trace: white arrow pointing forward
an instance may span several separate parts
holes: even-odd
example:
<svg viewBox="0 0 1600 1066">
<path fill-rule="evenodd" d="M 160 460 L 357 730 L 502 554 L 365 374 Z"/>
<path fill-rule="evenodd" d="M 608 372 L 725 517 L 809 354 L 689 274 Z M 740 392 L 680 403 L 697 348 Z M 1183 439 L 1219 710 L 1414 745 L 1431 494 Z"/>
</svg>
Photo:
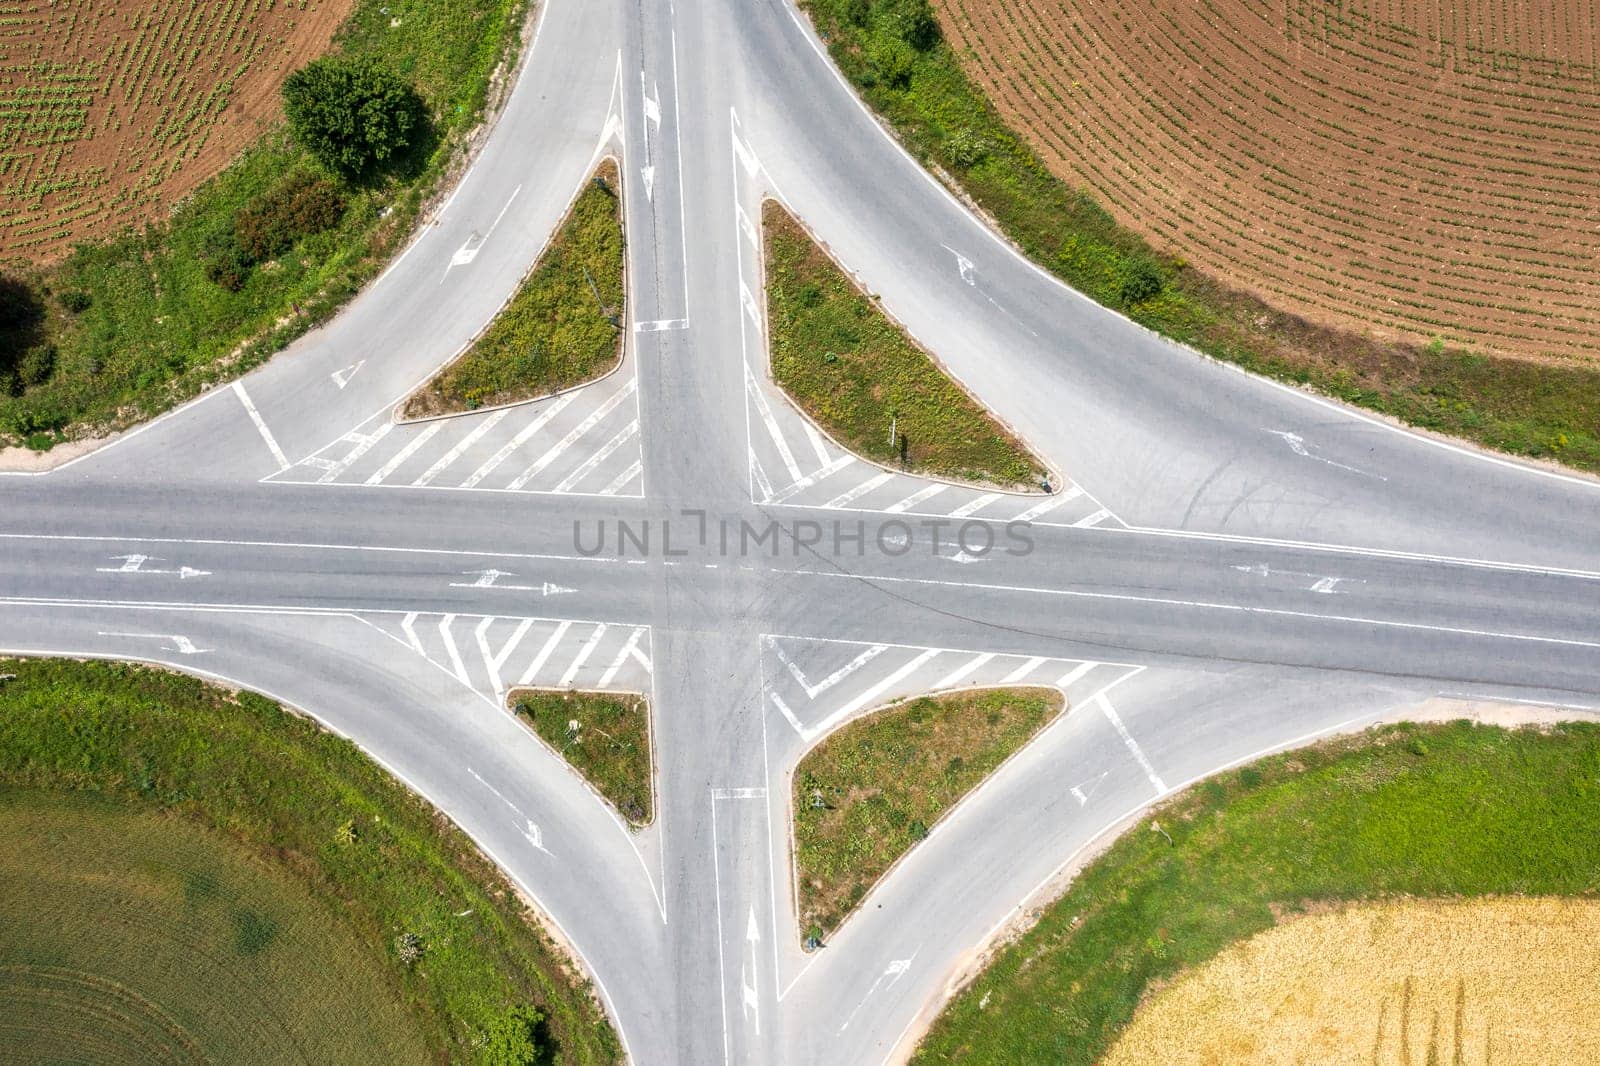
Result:
<svg viewBox="0 0 1600 1066">
<path fill-rule="evenodd" d="M 107 567 L 97 568 L 97 572 L 106 573 L 135 573 L 151 575 L 177 575 L 182 581 L 192 577 L 209 576 L 211 572 L 187 566 L 182 566 L 176 570 L 170 569 L 147 568 L 143 565 L 154 557 L 137 554 L 111 557 L 123 565 L 116 567 Z"/>
<path fill-rule="evenodd" d="M 343 391 L 353 377 L 364 365 L 367 360 L 363 359 L 341 370 L 333 372 L 330 376 L 339 390 Z"/>
<path fill-rule="evenodd" d="M 126 632 L 114 632 L 100 631 L 97 635 L 104 637 L 114 637 L 171 641 L 174 646 L 169 649 L 183 655 L 193 655 L 206 653 L 206 649 L 200 649 L 187 636 L 179 634 L 168 635 Z"/>
<path fill-rule="evenodd" d="M 472 582 L 452 582 L 449 587 L 464 588 L 494 588 L 499 590 L 533 592 L 545 596 L 550 596 L 575 592 L 575 588 L 563 586 L 546 580 L 538 585 L 522 585 L 498 584 L 499 579 L 503 577 L 515 577 L 515 573 L 489 569 L 463 572 L 465 576 L 476 577 Z"/>
<path fill-rule="evenodd" d="M 757 945 L 761 939 L 753 905 L 749 911 L 746 935 L 746 939 L 749 946 L 749 958 L 744 964 L 741 976 L 742 1010 L 747 1021 L 753 1017 L 755 1033 L 760 1035 L 759 997 L 758 993 L 759 975 L 757 960 Z"/>
</svg>

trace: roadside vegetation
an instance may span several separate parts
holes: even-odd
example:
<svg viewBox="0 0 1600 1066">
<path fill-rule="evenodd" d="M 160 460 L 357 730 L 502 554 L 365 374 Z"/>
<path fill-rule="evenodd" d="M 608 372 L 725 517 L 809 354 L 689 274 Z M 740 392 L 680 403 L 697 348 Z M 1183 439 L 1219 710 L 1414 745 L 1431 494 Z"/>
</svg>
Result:
<svg viewBox="0 0 1600 1066">
<path fill-rule="evenodd" d="M 1582 469 L 1600 472 L 1600 365 L 1496 358 L 1438 339 L 1419 346 L 1321 327 L 1216 281 L 1180 258 L 1160 254 L 1135 233 L 1119 225 L 1090 195 L 1057 178 L 964 74 L 959 59 L 943 40 L 928 0 L 803 0 L 838 65 L 914 156 L 960 188 L 1026 255 L 1086 295 L 1142 324 L 1215 357 L 1434 430 L 1518 455 L 1555 460 Z"/>
<path fill-rule="evenodd" d="M 875 711 L 841 728 L 806 753 L 795 770 L 793 803 L 799 920 L 808 943 L 832 932 L 899 858 L 927 836 L 940 817 L 1062 712 L 1065 698 L 1054 688 L 974 689 L 922 697 Z"/>
<path fill-rule="evenodd" d="M 187 931 L 162 927 L 127 933 L 130 952 L 138 935 L 220 937 L 231 927 L 238 938 L 217 959 L 253 1002 L 296 1001 L 295 990 L 250 990 L 257 982 L 291 980 L 306 906 L 335 930 L 318 950 L 331 956 L 309 960 L 356 976 L 342 994 L 374 1005 L 397 1004 L 416 1040 L 393 1038 L 399 1048 L 420 1046 L 429 1059 L 495 1064 L 620 1062 L 620 1047 L 592 995 L 505 880 L 462 833 L 348 743 L 249 691 L 236 693 L 184 676 L 141 666 L 61 660 L 0 660 L 0 718 L 0 819 L 59 818 L 69 808 L 84 812 L 86 841 L 114 852 L 118 826 L 133 834 L 170 830 L 174 848 L 190 848 L 199 879 L 166 885 L 158 906 L 193 913 L 200 924 Z M 139 973 L 160 958 L 122 960 L 127 986 L 135 997 L 159 990 L 152 982 L 177 978 Z M 92 921 L 75 929 L 89 940 L 73 947 L 88 981 L 94 952 L 116 948 Z M 110 896 L 137 891 L 140 879 L 166 875 L 132 868 Z M 73 855 L 53 853 L 42 869 L 72 875 Z M 241 863 L 259 869 L 258 884 L 236 876 Z M 0 936 L 0 956 L 26 942 Z"/>
<path fill-rule="evenodd" d="M 359 0 L 335 36 L 335 53 L 296 73 L 283 85 L 290 121 L 274 123 L 222 171 L 153 222 L 80 244 L 64 259 L 46 266 L 17 262 L 9 275 L 26 284 L 40 312 L 23 348 L 0 367 L 0 444 L 46 449 L 59 442 L 110 432 L 153 416 L 220 380 L 237 376 L 328 318 L 387 262 L 409 236 L 422 206 L 465 149 L 466 135 L 484 114 L 497 68 L 509 69 L 518 54 L 530 0 L 411 0 L 399 15 L 379 0 Z M 181 62 L 160 76 L 179 76 Z"/>
<path fill-rule="evenodd" d="M 604 375 L 619 364 L 623 342 L 624 249 L 617 165 L 607 159 L 580 192 L 567 217 L 513 297 L 472 345 L 409 399 L 401 412 L 404 418 L 435 416 L 524 401 L 568 389 Z"/>
<path fill-rule="evenodd" d="M 1039 488 L 1047 473 L 1034 456 L 953 380 L 820 248 L 805 229 L 776 202 L 768 201 L 763 210 L 772 376 L 804 410 L 843 446 L 876 462 L 925 474 L 1012 488 Z"/>
<path fill-rule="evenodd" d="M 577 691 L 531 690 L 515 690 L 509 698 L 514 710 L 634 827 L 648 825 L 653 818 L 653 774 L 648 703 L 643 695 Z"/>
<path fill-rule="evenodd" d="M 1271 758 L 1208 780 L 1163 803 L 1078 874 L 1065 896 L 1045 910 L 1037 925 L 997 955 L 984 973 L 946 1008 L 916 1054 L 917 1063 L 1099 1063 L 1148 994 L 1235 943 L 1292 916 L 1340 902 L 1416 897 L 1529 896 L 1596 896 L 1600 850 L 1600 727 L 1585 723 L 1514 731 L 1460 722 L 1443 725 L 1387 727 Z"/>
</svg>

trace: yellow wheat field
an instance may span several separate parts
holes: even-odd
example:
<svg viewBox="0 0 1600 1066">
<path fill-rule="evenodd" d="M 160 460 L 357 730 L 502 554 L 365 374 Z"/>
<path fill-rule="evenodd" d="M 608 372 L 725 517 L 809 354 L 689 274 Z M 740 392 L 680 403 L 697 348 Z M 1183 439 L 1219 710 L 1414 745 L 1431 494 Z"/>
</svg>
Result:
<svg viewBox="0 0 1600 1066">
<path fill-rule="evenodd" d="M 1366 906 L 1300 918 L 1236 945 L 1147 1000 L 1105 1061 L 1103 1066 L 1222 1066 L 1358 1064 L 1365 1066 L 1571 1066 L 1600 1061 L 1600 901 L 1560 899 L 1492 899 L 1460 902 L 1416 901 Z"/>
</svg>

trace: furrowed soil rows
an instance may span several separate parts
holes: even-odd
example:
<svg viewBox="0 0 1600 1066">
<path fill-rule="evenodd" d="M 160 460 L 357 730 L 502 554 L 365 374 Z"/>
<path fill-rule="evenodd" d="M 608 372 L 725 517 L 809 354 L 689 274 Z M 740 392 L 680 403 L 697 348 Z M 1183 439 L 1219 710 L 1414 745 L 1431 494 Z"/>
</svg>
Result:
<svg viewBox="0 0 1600 1066">
<path fill-rule="evenodd" d="M 113 5 L 99 0 L 0 0 L 0 260 L 49 261 L 65 253 L 75 242 L 148 219 L 217 171 L 276 114 L 276 88 L 294 69 L 327 50 L 333 34 L 353 6 L 353 0 L 131 0 Z"/>
<path fill-rule="evenodd" d="M 1434 338 L 1499 354 L 1564 362 L 1600 360 L 1600 0 L 1469 0 L 1450 6 L 1427 0 L 1202 0 L 1126 6 L 1083 0 L 934 0 L 944 33 L 969 73 L 1058 175 L 1090 190 L 1123 222 L 1199 269 L 1327 325 L 1417 342 Z"/>
</svg>

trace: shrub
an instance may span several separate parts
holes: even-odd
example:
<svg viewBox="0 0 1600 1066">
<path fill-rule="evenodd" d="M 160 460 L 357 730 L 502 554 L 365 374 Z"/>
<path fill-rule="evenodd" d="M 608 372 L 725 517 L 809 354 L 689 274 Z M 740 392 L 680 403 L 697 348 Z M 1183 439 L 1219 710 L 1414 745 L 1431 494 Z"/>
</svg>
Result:
<svg viewBox="0 0 1600 1066">
<path fill-rule="evenodd" d="M 261 262 L 273 259 L 287 251 L 301 238 L 333 228 L 341 220 L 345 207 L 345 198 L 332 181 L 304 171 L 292 174 L 271 190 L 251 200 L 235 215 L 234 232 L 238 249 L 249 262 Z"/>
<path fill-rule="evenodd" d="M 230 292 L 239 292 L 248 279 L 252 263 L 240 247 L 232 228 L 215 231 L 203 244 L 202 253 L 207 278 L 220 287 Z"/>
<path fill-rule="evenodd" d="M 1140 258 L 1132 261 L 1125 268 L 1119 291 L 1121 303 L 1126 307 L 1132 307 L 1152 299 L 1162 292 L 1164 285 L 1164 279 L 1154 264 L 1145 259 Z"/>
<path fill-rule="evenodd" d="M 939 28 L 928 0 L 878 0 L 874 13 L 874 21 L 879 32 L 893 36 L 918 51 L 926 51 L 939 40 Z"/>
<path fill-rule="evenodd" d="M 91 294 L 83 290 L 70 290 L 61 294 L 59 298 L 64 309 L 75 314 L 81 313 L 89 308 L 93 301 Z"/>
<path fill-rule="evenodd" d="M 553 1059 L 545 1028 L 543 1014 L 535 1007 L 524 1004 L 511 1007 L 496 1020 L 487 1032 L 483 1052 L 483 1061 L 489 1066 L 541 1066 Z"/>
<path fill-rule="evenodd" d="M 417 143 L 427 124 L 426 106 L 413 87 L 374 59 L 333 56 L 318 59 L 288 77 L 282 89 L 286 113 L 294 138 L 327 168 L 351 180 L 368 177 L 397 162 Z"/>
<path fill-rule="evenodd" d="M 975 130 L 969 127 L 963 127 L 947 137 L 944 143 L 945 152 L 951 163 L 962 168 L 968 168 L 980 162 L 989 155 L 990 149 L 988 142 Z"/>
<path fill-rule="evenodd" d="M 879 32 L 872 37 L 868 49 L 868 57 L 878 77 L 892 88 L 902 89 L 908 86 L 917 56 L 911 45 L 897 36 L 890 33 Z"/>
<path fill-rule="evenodd" d="M 44 384 L 54 373 L 57 353 L 54 344 L 40 344 L 25 351 L 17 361 L 16 375 L 23 387 L 34 387 Z"/>
</svg>

